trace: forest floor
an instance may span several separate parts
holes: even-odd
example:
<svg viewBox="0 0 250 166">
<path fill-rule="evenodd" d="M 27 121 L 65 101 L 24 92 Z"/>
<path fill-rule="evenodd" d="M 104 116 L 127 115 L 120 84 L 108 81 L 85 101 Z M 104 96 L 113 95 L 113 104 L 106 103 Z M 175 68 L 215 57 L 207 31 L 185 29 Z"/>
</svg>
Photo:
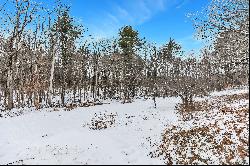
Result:
<svg viewBox="0 0 250 166">
<path fill-rule="evenodd" d="M 249 158 L 248 148 L 249 124 L 249 108 L 248 87 L 244 87 L 237 89 L 232 89 L 220 92 L 214 92 L 210 96 L 203 98 L 196 98 L 196 104 L 201 103 L 197 109 L 186 116 L 181 113 L 180 102 L 180 98 L 157 98 L 157 108 L 152 107 L 154 104 L 152 100 L 137 99 L 132 103 L 122 104 L 116 101 L 110 101 L 110 104 L 106 104 L 87 107 L 80 107 L 72 109 L 55 108 L 37 110 L 33 109 L 14 109 L 9 112 L 0 112 L 0 164 L 113 164 L 163 164 L 167 163 L 171 164 L 182 163 L 205 163 L 209 164 L 214 163 L 243 163 L 248 164 Z M 205 143 L 205 145 L 200 144 L 196 146 L 194 151 L 190 150 L 183 151 L 181 141 L 187 147 L 191 140 L 200 143 Z M 218 157 L 217 151 L 213 149 L 214 143 L 220 144 L 228 146 L 223 153 L 222 157 Z M 205 134 L 197 135 L 197 128 L 207 132 Z M 214 141 L 207 141 L 209 134 L 214 136 L 216 139 L 208 138 Z M 227 153 L 228 148 L 230 152 L 236 149 L 238 153 L 236 154 Z M 205 154 L 197 157 L 194 153 Z M 228 133 L 234 136 L 229 138 Z M 181 151 L 187 154 L 178 154 Z M 210 131 L 213 127 L 214 134 Z M 190 139 L 184 141 L 184 137 Z M 198 136 L 194 138 L 189 135 Z M 191 159 L 188 155 L 194 156 Z M 181 159 L 184 155 L 185 160 Z M 179 110 L 176 109 L 178 105 Z M 203 129 L 205 125 L 207 128 Z"/>
</svg>

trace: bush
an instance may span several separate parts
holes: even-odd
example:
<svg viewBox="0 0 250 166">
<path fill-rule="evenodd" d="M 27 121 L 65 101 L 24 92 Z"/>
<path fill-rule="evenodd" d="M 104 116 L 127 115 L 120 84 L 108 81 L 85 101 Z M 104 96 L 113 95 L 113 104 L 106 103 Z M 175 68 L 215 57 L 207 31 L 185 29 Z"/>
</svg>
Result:
<svg viewBox="0 0 250 166">
<path fill-rule="evenodd" d="M 158 144 L 156 150 L 150 153 L 151 157 L 162 157 L 166 164 L 224 164 L 234 165 L 243 164 L 248 164 L 249 160 L 249 106 L 243 102 L 239 106 L 239 101 L 243 100 L 248 103 L 248 94 L 238 94 L 236 95 L 229 95 L 213 97 L 209 100 L 205 100 L 200 102 L 194 102 L 192 106 L 180 104 L 176 107 L 178 112 L 182 117 L 177 124 L 168 127 L 162 134 L 162 140 L 160 144 Z"/>
<path fill-rule="evenodd" d="M 89 127 L 89 128 L 93 130 L 97 130 L 106 129 L 106 128 L 114 126 L 115 122 L 115 119 L 117 115 L 117 113 L 115 114 L 111 114 L 113 113 L 108 114 L 104 113 L 105 114 L 100 113 L 98 116 L 95 112 L 94 118 L 91 119 L 91 123 Z"/>
</svg>

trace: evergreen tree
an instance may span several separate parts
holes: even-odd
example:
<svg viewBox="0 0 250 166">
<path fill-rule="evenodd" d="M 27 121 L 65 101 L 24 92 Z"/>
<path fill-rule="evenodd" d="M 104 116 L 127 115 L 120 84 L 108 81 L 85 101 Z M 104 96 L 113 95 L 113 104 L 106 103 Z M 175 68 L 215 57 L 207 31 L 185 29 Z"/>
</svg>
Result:
<svg viewBox="0 0 250 166">
<path fill-rule="evenodd" d="M 135 67 L 137 62 L 141 60 L 141 58 L 135 54 L 140 49 L 142 45 L 142 41 L 139 37 L 139 33 L 130 26 L 126 26 L 122 28 L 121 28 L 119 33 L 119 37 L 118 44 L 122 51 L 122 62 L 123 68 L 122 72 L 121 89 L 123 90 L 124 100 L 129 100 L 131 95 L 134 96 L 135 94 L 135 89 L 134 85 L 136 84 L 136 75 L 138 74 Z"/>
<path fill-rule="evenodd" d="M 60 9 L 58 11 L 57 21 L 54 25 L 53 30 L 56 34 L 58 32 L 61 57 L 61 69 L 60 73 L 61 87 L 61 99 L 62 105 L 65 105 L 65 91 L 67 87 L 70 87 L 72 78 L 71 80 L 72 66 L 72 57 L 76 46 L 75 45 L 76 40 L 80 37 L 82 33 L 82 29 L 81 26 L 74 25 L 74 20 L 69 15 L 69 9 L 67 6 L 66 8 Z"/>
</svg>

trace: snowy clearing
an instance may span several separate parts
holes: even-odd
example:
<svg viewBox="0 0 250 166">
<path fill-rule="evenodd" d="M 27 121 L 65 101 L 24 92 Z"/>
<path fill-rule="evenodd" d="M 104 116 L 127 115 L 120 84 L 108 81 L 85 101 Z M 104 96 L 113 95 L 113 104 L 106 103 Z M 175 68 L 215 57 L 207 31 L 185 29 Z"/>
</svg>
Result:
<svg viewBox="0 0 250 166">
<path fill-rule="evenodd" d="M 0 164 L 66 164 L 162 164 L 163 162 L 149 157 L 150 147 L 149 138 L 157 140 L 161 139 L 161 133 L 167 125 L 177 120 L 174 107 L 181 100 L 174 98 L 168 98 L 166 99 L 158 99 L 158 109 L 153 108 L 153 104 L 152 100 L 143 101 L 138 99 L 134 103 L 128 104 L 123 104 L 116 102 L 99 106 L 79 108 L 69 111 L 62 110 L 50 112 L 52 109 L 37 111 L 35 110 L 20 116 L 9 118 L 0 118 Z M 117 114 L 115 125 L 104 130 L 91 130 L 88 125 L 96 113 Z"/>
<path fill-rule="evenodd" d="M 70 111 L 66 111 L 62 108 L 58 109 L 43 109 L 39 111 L 35 110 L 12 110 L 12 113 L 2 114 L 2 118 L 0 118 L 0 164 L 165 164 L 163 158 L 159 157 L 154 158 L 150 154 L 160 142 L 162 138 L 162 134 L 166 128 L 174 124 L 179 124 L 185 127 L 193 125 L 186 122 L 184 126 L 175 109 L 175 106 L 182 101 L 178 98 L 157 98 L 157 109 L 153 108 L 153 100 L 136 99 L 134 103 L 124 104 L 114 101 L 108 104 L 98 106 L 77 108 Z M 92 122 L 105 121 L 109 121 L 112 116 L 113 123 L 100 130 L 93 130 L 93 126 Z M 216 92 L 211 96 L 220 96 L 227 93 L 225 91 L 220 93 Z M 200 119 L 194 124 L 205 123 L 202 119 L 203 115 L 199 115 Z M 22 113 L 19 117 L 13 113 L 18 111 Z M 248 101 L 240 101 L 239 103 L 248 105 Z M 240 91 L 248 92 L 248 88 Z M 234 106 L 240 105 L 235 103 Z M 226 119 L 221 121 L 223 123 Z"/>
</svg>

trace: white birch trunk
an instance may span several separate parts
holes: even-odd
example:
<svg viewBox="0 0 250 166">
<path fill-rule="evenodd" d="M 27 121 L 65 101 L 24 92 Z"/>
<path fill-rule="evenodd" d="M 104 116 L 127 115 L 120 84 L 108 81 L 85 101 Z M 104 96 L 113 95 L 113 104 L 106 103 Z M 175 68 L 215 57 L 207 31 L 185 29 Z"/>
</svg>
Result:
<svg viewBox="0 0 250 166">
<path fill-rule="evenodd" d="M 8 102 L 7 107 L 9 110 L 13 108 L 13 84 L 12 80 L 13 82 L 13 75 L 12 77 L 13 70 L 12 72 L 12 67 L 9 67 L 8 72 L 7 82 L 8 96 Z"/>
<path fill-rule="evenodd" d="M 51 104 L 52 99 L 53 85 L 54 72 L 55 64 L 55 54 L 53 51 L 52 61 L 51 66 L 51 70 L 49 84 L 48 98 L 48 102 L 50 106 Z"/>
</svg>

